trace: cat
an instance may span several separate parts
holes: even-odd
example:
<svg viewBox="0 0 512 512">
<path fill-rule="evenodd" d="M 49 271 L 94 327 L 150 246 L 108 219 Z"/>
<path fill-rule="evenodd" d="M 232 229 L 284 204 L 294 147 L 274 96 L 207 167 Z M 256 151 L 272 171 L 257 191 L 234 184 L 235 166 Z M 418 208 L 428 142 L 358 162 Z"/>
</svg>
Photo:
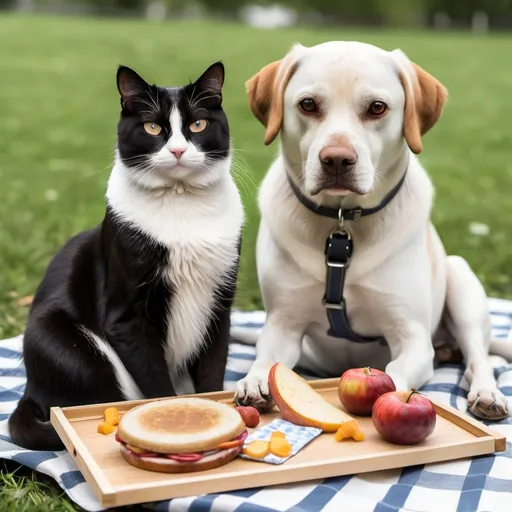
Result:
<svg viewBox="0 0 512 512">
<path fill-rule="evenodd" d="M 28 449 L 56 450 L 64 447 L 49 421 L 50 407 L 89 404 L 222 390 L 227 359 L 231 309 L 234 299 L 240 254 L 244 212 L 238 189 L 230 173 L 232 153 L 229 124 L 222 106 L 223 64 L 219 61 L 208 68 L 196 82 L 180 87 L 166 88 L 149 84 L 131 68 L 120 66 L 116 74 L 121 107 L 114 164 L 107 184 L 105 216 L 101 224 L 70 239 L 53 257 L 37 290 L 30 311 L 22 347 L 27 376 L 27 384 L 24 394 L 9 421 L 9 431 L 15 443 Z"/>
</svg>

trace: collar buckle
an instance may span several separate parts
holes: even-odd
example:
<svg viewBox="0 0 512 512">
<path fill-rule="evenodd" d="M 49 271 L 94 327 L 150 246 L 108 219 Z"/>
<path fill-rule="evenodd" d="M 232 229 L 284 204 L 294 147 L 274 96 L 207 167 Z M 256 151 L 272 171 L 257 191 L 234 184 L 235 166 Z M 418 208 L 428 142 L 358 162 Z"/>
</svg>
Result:
<svg viewBox="0 0 512 512">
<path fill-rule="evenodd" d="M 322 299 L 322 305 L 327 309 L 335 310 L 339 310 L 341 311 L 345 310 L 345 304 L 343 300 L 339 303 L 331 303 L 326 301 L 325 295 Z"/>
<path fill-rule="evenodd" d="M 353 248 L 351 235 L 342 224 L 332 231 L 326 242 L 325 253 L 325 262 L 328 267 L 333 268 L 345 269 L 349 266 Z"/>
<path fill-rule="evenodd" d="M 326 260 L 326 264 L 328 267 L 335 268 L 344 268 L 348 266 L 348 261 L 346 262 L 342 262 L 330 261 L 327 257 Z"/>
</svg>

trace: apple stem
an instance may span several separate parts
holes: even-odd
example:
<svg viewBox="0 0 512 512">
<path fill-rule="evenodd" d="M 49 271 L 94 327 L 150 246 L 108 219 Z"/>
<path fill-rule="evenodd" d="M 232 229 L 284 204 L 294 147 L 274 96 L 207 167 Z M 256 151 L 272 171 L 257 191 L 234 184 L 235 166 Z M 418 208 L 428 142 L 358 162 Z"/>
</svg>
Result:
<svg viewBox="0 0 512 512">
<path fill-rule="evenodd" d="M 411 392 L 408 397 L 406 401 L 406 405 L 409 401 L 409 400 L 413 394 L 420 394 L 416 391 L 417 390 L 413 388 L 412 390 L 411 388 Z"/>
<path fill-rule="evenodd" d="M 371 368 L 369 367 L 365 367 L 363 371 L 364 371 L 365 374 L 371 376 Z"/>
</svg>

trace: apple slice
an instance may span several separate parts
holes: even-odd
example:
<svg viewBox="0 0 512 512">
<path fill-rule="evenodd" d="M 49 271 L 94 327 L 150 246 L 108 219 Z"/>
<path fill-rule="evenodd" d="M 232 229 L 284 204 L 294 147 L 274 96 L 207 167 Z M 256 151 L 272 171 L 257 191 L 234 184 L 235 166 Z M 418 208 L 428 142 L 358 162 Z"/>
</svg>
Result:
<svg viewBox="0 0 512 512">
<path fill-rule="evenodd" d="M 297 425 L 320 428 L 325 432 L 336 432 L 342 424 L 352 421 L 358 423 L 355 419 L 328 402 L 310 386 L 308 382 L 296 373 L 280 362 L 272 366 L 269 373 L 269 386 L 271 395 L 274 402 L 279 409 L 283 419 Z"/>
</svg>

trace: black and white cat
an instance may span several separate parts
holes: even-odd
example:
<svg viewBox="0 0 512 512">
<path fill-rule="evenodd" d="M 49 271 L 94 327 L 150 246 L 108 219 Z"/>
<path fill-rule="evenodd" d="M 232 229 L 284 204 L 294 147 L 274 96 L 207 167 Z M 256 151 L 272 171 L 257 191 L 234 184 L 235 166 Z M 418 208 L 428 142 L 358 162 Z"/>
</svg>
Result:
<svg viewBox="0 0 512 512">
<path fill-rule="evenodd" d="M 223 64 L 215 63 L 196 82 L 183 87 L 163 88 L 148 84 L 128 67 L 120 67 L 116 76 L 122 107 L 118 128 L 118 140 L 115 161 L 108 184 L 106 214 L 101 225 L 74 237 L 64 245 L 52 260 L 34 298 L 24 338 L 24 358 L 28 380 L 25 392 L 9 422 L 10 433 L 17 445 L 32 449 L 59 449 L 63 446 L 49 422 L 50 406 L 66 406 L 221 390 L 227 360 L 230 314 L 236 286 L 244 213 L 239 193 L 230 173 L 231 157 L 229 125 L 222 107 Z"/>
</svg>

